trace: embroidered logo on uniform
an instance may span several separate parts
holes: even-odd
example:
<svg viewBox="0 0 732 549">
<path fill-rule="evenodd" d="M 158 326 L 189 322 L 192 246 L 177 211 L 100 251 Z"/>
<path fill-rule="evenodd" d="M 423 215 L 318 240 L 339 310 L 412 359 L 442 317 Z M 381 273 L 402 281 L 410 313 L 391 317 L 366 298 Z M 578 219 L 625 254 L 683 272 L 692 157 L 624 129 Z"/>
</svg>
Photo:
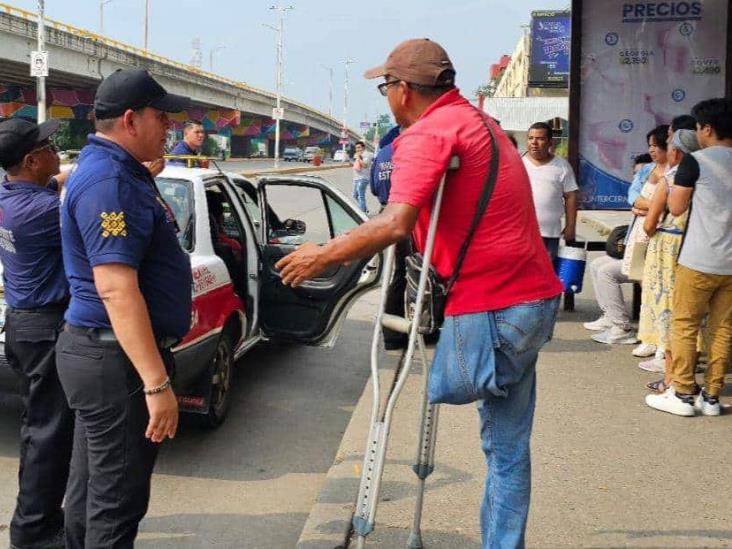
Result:
<svg viewBox="0 0 732 549">
<path fill-rule="evenodd" d="M 1 248 L 11 253 L 16 253 L 15 243 L 15 239 L 14 235 L 12 231 L 3 227 L 0 227 L 0 248 Z"/>
<path fill-rule="evenodd" d="M 116 237 L 126 237 L 127 235 L 125 217 L 124 212 L 103 212 L 100 214 L 101 220 L 102 237 L 107 238 L 111 236 Z"/>
</svg>

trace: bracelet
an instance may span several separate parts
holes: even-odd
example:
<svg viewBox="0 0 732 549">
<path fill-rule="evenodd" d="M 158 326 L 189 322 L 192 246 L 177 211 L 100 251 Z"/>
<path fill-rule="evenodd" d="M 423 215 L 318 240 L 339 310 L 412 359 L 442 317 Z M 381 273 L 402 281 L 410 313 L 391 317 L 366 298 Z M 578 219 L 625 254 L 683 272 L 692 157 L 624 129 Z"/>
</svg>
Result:
<svg viewBox="0 0 732 549">
<path fill-rule="evenodd" d="M 157 386 L 153 387 L 149 389 L 143 389 L 143 393 L 146 395 L 152 395 L 160 393 L 168 389 L 171 385 L 171 380 L 167 375 L 164 382 Z"/>
</svg>

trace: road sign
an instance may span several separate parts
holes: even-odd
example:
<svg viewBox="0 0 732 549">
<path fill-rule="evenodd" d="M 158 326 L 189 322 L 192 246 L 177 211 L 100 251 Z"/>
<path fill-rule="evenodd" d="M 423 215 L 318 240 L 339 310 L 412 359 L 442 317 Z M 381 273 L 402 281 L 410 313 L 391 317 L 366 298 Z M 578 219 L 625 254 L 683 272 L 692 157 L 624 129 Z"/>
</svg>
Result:
<svg viewBox="0 0 732 549">
<path fill-rule="evenodd" d="M 360 123 L 360 127 L 362 130 L 366 130 L 370 129 L 372 125 L 370 122 L 365 121 Z"/>
<path fill-rule="evenodd" d="M 44 51 L 32 51 L 30 61 L 30 76 L 35 77 L 48 77 L 48 52 Z"/>
<path fill-rule="evenodd" d="M 284 118 L 284 108 L 273 108 L 272 113 L 272 119 L 275 120 L 283 120 Z"/>
<path fill-rule="evenodd" d="M 344 145 L 350 144 L 349 143 L 349 139 L 347 138 L 342 138 L 339 140 L 339 144 Z"/>
</svg>

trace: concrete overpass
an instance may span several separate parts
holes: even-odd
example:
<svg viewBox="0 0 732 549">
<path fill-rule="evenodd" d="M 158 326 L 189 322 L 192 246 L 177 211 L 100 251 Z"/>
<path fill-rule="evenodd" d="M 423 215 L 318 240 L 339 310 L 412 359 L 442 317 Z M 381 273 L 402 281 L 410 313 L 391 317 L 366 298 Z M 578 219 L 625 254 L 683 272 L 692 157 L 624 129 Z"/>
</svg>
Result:
<svg viewBox="0 0 732 549">
<path fill-rule="evenodd" d="M 49 76 L 46 81 L 50 117 L 88 117 L 92 93 L 102 78 L 119 68 L 138 67 L 147 69 L 169 91 L 190 97 L 194 102 L 193 114 L 204 114 L 200 117 L 186 113 L 179 119 L 208 117 L 205 124 L 208 130 L 235 136 L 270 136 L 274 122 L 270 119 L 277 99 L 274 93 L 232 80 L 66 24 L 47 19 L 46 48 L 49 52 Z M 28 98 L 34 97 L 35 79 L 29 76 L 30 51 L 36 49 L 37 23 L 34 13 L 0 3 L 0 116 L 11 116 L 13 108 L 26 103 L 29 109 L 34 108 Z M 283 142 L 317 140 L 319 136 L 328 136 L 336 148 L 341 131 L 342 122 L 327 114 L 294 100 L 283 98 L 282 103 L 285 113 L 283 124 Z M 362 139 L 359 133 L 349 130 L 349 137 L 352 141 Z M 70 100 L 69 92 L 79 92 Z"/>
</svg>

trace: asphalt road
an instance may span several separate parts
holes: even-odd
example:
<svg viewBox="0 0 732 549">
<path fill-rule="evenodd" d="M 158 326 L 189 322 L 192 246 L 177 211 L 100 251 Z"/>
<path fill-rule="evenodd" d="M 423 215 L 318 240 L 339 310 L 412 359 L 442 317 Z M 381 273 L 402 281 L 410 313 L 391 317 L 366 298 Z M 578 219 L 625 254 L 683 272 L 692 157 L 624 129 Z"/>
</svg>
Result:
<svg viewBox="0 0 732 549">
<path fill-rule="evenodd" d="M 175 440 L 166 442 L 161 449 L 154 477 L 150 510 L 142 524 L 137 546 L 143 548 L 259 548 L 274 549 L 294 547 L 316 496 L 332 463 L 351 414 L 367 380 L 372 317 L 377 295 L 372 292 L 360 300 L 352 310 L 334 349 L 265 345 L 254 349 L 239 361 L 234 381 L 230 414 L 225 424 L 215 431 L 205 431 L 185 422 Z M 17 486 L 19 406 L 12 401 L 0 404 L 0 509 L 0 545 L 7 544 L 7 528 L 13 509 Z M 343 169 L 321 174 L 350 196 L 351 170 Z"/>
</svg>

